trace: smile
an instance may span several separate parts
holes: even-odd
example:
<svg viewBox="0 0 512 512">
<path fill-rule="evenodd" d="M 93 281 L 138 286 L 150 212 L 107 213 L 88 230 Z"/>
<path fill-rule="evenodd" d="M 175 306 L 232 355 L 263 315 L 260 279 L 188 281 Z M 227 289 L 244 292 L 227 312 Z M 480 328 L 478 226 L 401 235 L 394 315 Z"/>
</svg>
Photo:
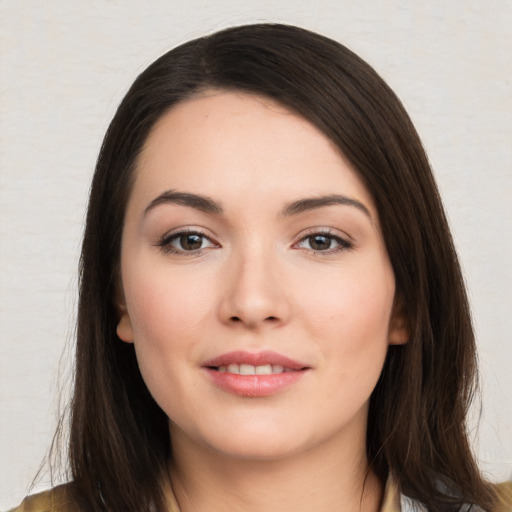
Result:
<svg viewBox="0 0 512 512">
<path fill-rule="evenodd" d="M 257 366 L 249 364 L 241 364 L 233 363 L 227 366 L 223 365 L 216 368 L 218 372 L 224 373 L 228 373 L 240 375 L 266 375 L 279 374 L 284 372 L 288 372 L 295 371 L 291 369 L 283 367 L 282 365 L 273 365 L 269 364 L 265 365 L 259 365 Z"/>
<path fill-rule="evenodd" d="M 300 381 L 311 368 L 307 365 L 271 351 L 267 351 L 256 353 L 251 353 L 243 351 L 235 351 L 220 356 L 206 362 L 203 367 L 211 382 L 218 388 L 225 392 L 244 397 L 266 397 L 275 395 L 289 388 Z"/>
</svg>

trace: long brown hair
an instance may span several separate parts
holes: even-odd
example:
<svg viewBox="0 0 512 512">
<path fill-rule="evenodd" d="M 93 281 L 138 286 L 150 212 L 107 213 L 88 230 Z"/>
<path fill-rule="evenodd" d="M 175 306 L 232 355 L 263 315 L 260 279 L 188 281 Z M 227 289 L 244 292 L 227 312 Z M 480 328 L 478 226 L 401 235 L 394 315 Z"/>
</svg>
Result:
<svg viewBox="0 0 512 512">
<path fill-rule="evenodd" d="M 232 28 L 184 44 L 156 60 L 137 79 L 118 108 L 105 137 L 92 184 L 81 258 L 75 386 L 71 410 L 70 459 L 75 496 L 85 511 L 148 511 L 152 503 L 163 510 L 159 478 L 171 455 L 167 417 L 151 397 L 140 374 L 132 344 L 121 343 L 116 334 L 117 314 L 115 300 L 118 289 L 121 231 L 138 155 L 155 123 L 171 106 L 208 88 L 232 89 L 270 97 L 309 120 L 333 141 L 357 171 L 375 200 L 386 246 L 394 270 L 398 294 L 405 308 L 411 338 L 407 344 L 390 347 L 382 374 L 371 398 L 367 434 L 367 456 L 372 469 L 384 481 L 391 472 L 406 495 L 418 499 L 432 511 L 456 510 L 463 501 L 491 508 L 494 500 L 493 489 L 482 480 L 468 444 L 465 420 L 476 381 L 475 345 L 467 299 L 455 250 L 429 163 L 413 125 L 397 97 L 369 65 L 341 44 L 303 29 L 282 25 L 262 24 Z"/>
</svg>

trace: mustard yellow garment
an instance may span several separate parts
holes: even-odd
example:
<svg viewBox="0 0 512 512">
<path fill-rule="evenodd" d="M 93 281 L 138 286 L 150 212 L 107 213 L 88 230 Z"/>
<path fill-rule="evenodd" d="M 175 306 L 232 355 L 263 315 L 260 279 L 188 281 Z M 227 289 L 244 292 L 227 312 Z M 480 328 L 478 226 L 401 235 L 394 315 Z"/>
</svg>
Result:
<svg viewBox="0 0 512 512">
<path fill-rule="evenodd" d="M 49 490 L 27 497 L 18 508 L 14 508 L 9 512 L 78 512 L 69 499 L 67 493 L 67 485 L 64 484 Z M 380 512 L 400 512 L 400 504 L 399 495 L 395 485 L 388 483 L 386 486 L 385 494 L 382 507 Z M 179 512 L 179 509 L 171 489 L 169 485 L 165 490 L 165 494 L 168 504 L 168 512 Z"/>
<path fill-rule="evenodd" d="M 10 512 L 78 512 L 69 499 L 67 491 L 68 486 L 65 484 L 47 491 L 27 497 L 20 506 L 11 510 Z M 400 495 L 396 483 L 389 479 L 386 485 L 383 501 L 380 512 L 408 512 L 402 509 Z M 497 486 L 500 499 L 500 505 L 491 512 L 512 512 L 512 482 L 507 482 Z M 180 512 L 171 488 L 169 487 L 164 490 L 168 504 L 168 512 Z"/>
</svg>

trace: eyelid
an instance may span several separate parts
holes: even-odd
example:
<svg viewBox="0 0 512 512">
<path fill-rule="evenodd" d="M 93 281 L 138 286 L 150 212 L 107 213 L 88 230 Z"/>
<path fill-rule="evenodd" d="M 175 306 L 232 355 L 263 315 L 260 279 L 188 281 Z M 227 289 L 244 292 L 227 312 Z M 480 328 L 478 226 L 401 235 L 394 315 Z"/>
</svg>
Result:
<svg viewBox="0 0 512 512">
<path fill-rule="evenodd" d="M 167 232 L 162 236 L 158 240 L 154 245 L 160 248 L 163 252 L 187 256 L 197 256 L 201 254 L 206 250 L 220 247 L 220 244 L 210 235 L 206 234 L 203 229 L 196 227 L 180 227 Z M 188 234 L 195 234 L 207 240 L 211 243 L 211 246 L 188 251 L 177 249 L 171 246 L 172 242 L 179 237 Z"/>
<path fill-rule="evenodd" d="M 292 244 L 292 248 L 301 249 L 312 252 L 316 254 L 323 254 L 327 255 L 346 250 L 352 249 L 354 245 L 354 239 L 347 234 L 340 232 L 331 228 L 321 227 L 312 227 L 302 232 L 296 237 L 296 241 Z M 307 239 L 316 235 L 319 235 L 328 237 L 337 241 L 339 246 L 333 249 L 328 249 L 324 251 L 317 250 L 298 247 L 298 245 Z"/>
<path fill-rule="evenodd" d="M 311 236 L 317 234 L 321 234 L 339 238 L 346 241 L 348 243 L 355 244 L 355 239 L 350 235 L 346 232 L 339 229 L 324 226 L 320 225 L 321 226 L 316 226 L 310 227 L 299 232 L 295 237 L 297 241 L 299 241 L 306 237 Z"/>
</svg>

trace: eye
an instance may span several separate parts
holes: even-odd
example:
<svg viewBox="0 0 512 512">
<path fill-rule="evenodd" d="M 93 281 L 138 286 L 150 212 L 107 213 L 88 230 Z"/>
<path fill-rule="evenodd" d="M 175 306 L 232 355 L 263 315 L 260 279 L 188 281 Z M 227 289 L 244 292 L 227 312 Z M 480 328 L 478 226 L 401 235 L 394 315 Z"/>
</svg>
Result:
<svg viewBox="0 0 512 512">
<path fill-rule="evenodd" d="M 200 232 L 194 231 L 183 231 L 164 236 L 158 244 L 164 251 L 172 253 L 197 253 L 205 249 L 218 246 L 213 241 Z"/>
<path fill-rule="evenodd" d="M 298 248 L 311 250 L 317 252 L 336 252 L 347 249 L 352 247 L 350 243 L 338 236 L 329 233 L 322 232 L 311 234 L 301 239 L 297 245 Z"/>
</svg>

